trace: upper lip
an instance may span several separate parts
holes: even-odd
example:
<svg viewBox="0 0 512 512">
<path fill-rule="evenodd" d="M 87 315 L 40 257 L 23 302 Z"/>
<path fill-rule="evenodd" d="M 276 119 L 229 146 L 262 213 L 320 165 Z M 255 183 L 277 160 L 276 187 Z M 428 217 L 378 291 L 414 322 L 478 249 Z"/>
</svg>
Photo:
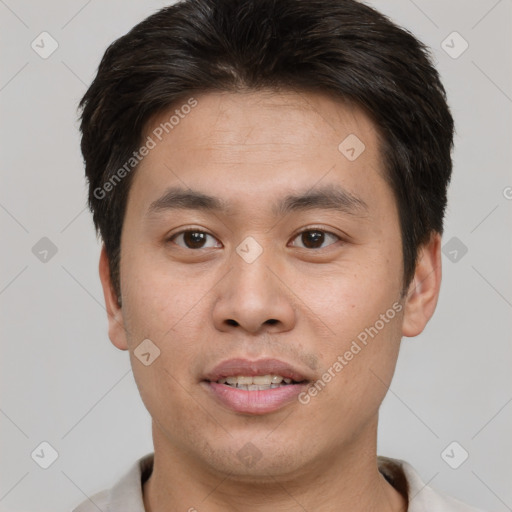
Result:
<svg viewBox="0 0 512 512">
<path fill-rule="evenodd" d="M 280 360 L 270 358 L 253 361 L 241 358 L 236 358 L 223 361 L 206 374 L 203 380 L 214 382 L 226 377 L 235 376 L 260 376 L 272 374 L 281 376 L 298 382 L 309 380 L 304 373 L 290 364 Z"/>
</svg>

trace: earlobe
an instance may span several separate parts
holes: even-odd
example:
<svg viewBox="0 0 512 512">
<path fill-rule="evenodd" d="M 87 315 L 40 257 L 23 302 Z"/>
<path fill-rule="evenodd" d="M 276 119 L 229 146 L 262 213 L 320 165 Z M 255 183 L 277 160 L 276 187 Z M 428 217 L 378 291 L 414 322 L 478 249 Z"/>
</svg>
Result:
<svg viewBox="0 0 512 512">
<path fill-rule="evenodd" d="M 435 311 L 439 294 L 442 274 L 441 263 L 441 237 L 438 232 L 431 236 L 430 241 L 419 248 L 418 261 L 416 266 L 414 278 L 411 282 L 405 301 L 404 314 L 402 328 L 402 332 L 403 336 L 411 337 L 416 336 L 422 332 Z"/>
<path fill-rule="evenodd" d="M 105 243 L 102 246 L 99 263 L 99 273 L 104 295 L 105 305 L 108 317 L 108 327 L 109 337 L 114 346 L 122 350 L 128 350 L 125 327 L 124 326 L 123 312 L 118 302 L 111 280 L 108 257 L 106 252 Z"/>
</svg>

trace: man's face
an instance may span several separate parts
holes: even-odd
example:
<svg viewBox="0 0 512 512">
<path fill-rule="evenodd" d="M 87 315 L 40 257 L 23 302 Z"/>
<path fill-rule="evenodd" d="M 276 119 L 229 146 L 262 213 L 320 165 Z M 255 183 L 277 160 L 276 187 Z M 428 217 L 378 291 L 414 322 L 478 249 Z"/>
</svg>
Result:
<svg viewBox="0 0 512 512">
<path fill-rule="evenodd" d="M 402 331 L 403 314 L 401 297 L 403 264 L 399 219 L 392 191 L 386 182 L 374 124 L 361 111 L 317 94 L 255 92 L 247 93 L 211 93 L 196 96 L 197 104 L 160 140 L 151 132 L 170 117 L 179 105 L 155 118 L 147 132 L 156 143 L 137 169 L 130 191 L 121 239 L 121 271 L 122 307 L 119 318 L 126 331 L 111 324 L 110 337 L 117 347 L 129 350 L 135 378 L 144 402 L 154 421 L 155 445 L 165 445 L 216 472 L 236 474 L 287 474 L 313 468 L 348 446 L 366 445 L 375 433 L 378 410 L 394 372 Z M 239 358 L 249 363 L 269 358 L 276 359 L 296 370 L 307 382 L 262 391 L 239 389 L 205 380 L 221 362 Z M 133 352 L 145 338 L 157 346 L 161 354 L 146 367 Z M 171 189 L 176 193 L 211 195 L 223 208 L 206 208 L 212 202 L 183 197 L 154 204 Z"/>
</svg>

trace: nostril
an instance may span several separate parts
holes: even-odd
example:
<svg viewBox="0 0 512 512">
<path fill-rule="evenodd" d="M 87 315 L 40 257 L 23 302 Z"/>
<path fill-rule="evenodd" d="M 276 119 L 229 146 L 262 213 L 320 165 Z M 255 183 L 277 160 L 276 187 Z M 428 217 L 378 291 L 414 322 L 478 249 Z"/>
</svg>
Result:
<svg viewBox="0 0 512 512">
<path fill-rule="evenodd" d="M 236 321 L 233 319 L 227 319 L 226 318 L 225 323 L 231 326 L 239 326 L 240 324 Z M 276 319 L 269 319 L 264 322 L 264 324 L 270 325 L 274 325 L 280 322 Z"/>
</svg>

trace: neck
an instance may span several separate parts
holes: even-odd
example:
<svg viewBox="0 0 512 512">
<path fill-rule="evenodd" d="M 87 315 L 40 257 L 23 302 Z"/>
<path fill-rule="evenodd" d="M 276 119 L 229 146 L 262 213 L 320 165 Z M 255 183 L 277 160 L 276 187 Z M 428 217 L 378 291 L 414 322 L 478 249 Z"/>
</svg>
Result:
<svg viewBox="0 0 512 512">
<path fill-rule="evenodd" d="M 367 431 L 349 446 L 337 447 L 301 468 L 295 468 L 284 474 L 273 475 L 271 472 L 249 476 L 226 472 L 225 474 L 205 464 L 206 456 L 200 460 L 170 444 L 165 435 L 153 424 L 153 437 L 155 449 L 153 472 L 143 486 L 145 512 L 194 512 L 206 510 L 210 512 L 229 512 L 243 510 L 247 512 L 266 512 L 271 508 L 273 512 L 287 512 L 309 510 L 321 510 L 327 512 L 339 512 L 361 510 L 372 512 L 407 512 L 406 499 L 388 483 L 378 470 L 376 451 L 377 423 L 376 418 Z"/>
</svg>

